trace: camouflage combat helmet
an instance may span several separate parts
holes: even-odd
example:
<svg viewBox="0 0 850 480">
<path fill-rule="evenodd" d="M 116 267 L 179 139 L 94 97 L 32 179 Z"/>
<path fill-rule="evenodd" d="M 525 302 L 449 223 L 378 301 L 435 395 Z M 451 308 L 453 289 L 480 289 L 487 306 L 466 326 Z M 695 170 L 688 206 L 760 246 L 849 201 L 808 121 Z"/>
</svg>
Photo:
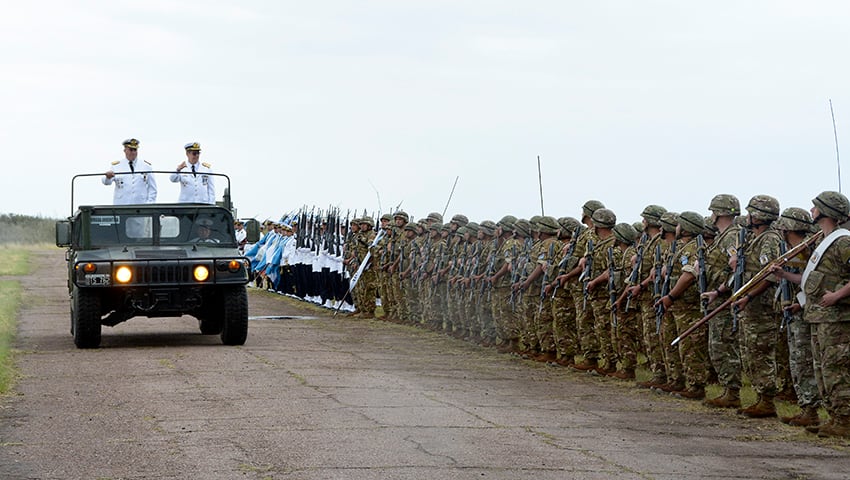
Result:
<svg viewBox="0 0 850 480">
<path fill-rule="evenodd" d="M 441 214 L 437 212 L 432 212 L 427 215 L 427 220 L 442 224 L 443 218 Z"/>
<path fill-rule="evenodd" d="M 499 221 L 497 225 L 502 227 L 503 230 L 510 231 L 514 231 L 515 225 L 517 218 L 511 215 L 506 215 Z"/>
<path fill-rule="evenodd" d="M 393 218 L 389 213 L 384 213 L 380 218 L 381 221 L 384 221 L 391 222 Z"/>
<path fill-rule="evenodd" d="M 531 224 L 533 229 L 537 230 L 537 225 L 542 217 L 541 215 L 534 215 L 528 220 Z"/>
<path fill-rule="evenodd" d="M 562 217 L 558 219 L 558 223 L 566 236 L 571 237 L 574 235 L 576 228 L 581 228 L 581 223 L 576 219 L 572 217 Z"/>
<path fill-rule="evenodd" d="M 781 214 L 779 219 L 774 223 L 774 227 L 780 230 L 793 231 L 813 231 L 813 224 L 810 213 L 802 208 L 791 207 L 785 209 Z"/>
<path fill-rule="evenodd" d="M 663 232 L 675 232 L 678 224 L 678 214 L 674 212 L 668 212 L 663 213 L 660 219 L 661 227 Z"/>
<path fill-rule="evenodd" d="M 493 222 L 489 220 L 485 220 L 480 223 L 479 231 L 488 236 L 492 236 L 495 235 L 497 225 Z"/>
<path fill-rule="evenodd" d="M 768 195 L 760 194 L 751 198 L 746 208 L 752 219 L 771 222 L 777 219 L 780 213 L 778 200 L 773 197 Z"/>
<path fill-rule="evenodd" d="M 370 217 L 366 216 L 359 219 L 359 224 L 366 224 L 372 227 L 374 227 L 375 223 L 373 219 Z"/>
<path fill-rule="evenodd" d="M 358 217 L 354 218 L 350 221 L 350 224 L 359 225 L 361 221 L 362 220 Z"/>
<path fill-rule="evenodd" d="M 604 204 L 597 200 L 588 200 L 582 207 L 582 217 L 592 217 L 593 213 L 600 208 L 604 208 Z"/>
<path fill-rule="evenodd" d="M 614 226 L 613 231 L 615 237 L 617 241 L 630 245 L 634 243 L 638 233 L 633 226 L 627 223 L 620 223 Z"/>
<path fill-rule="evenodd" d="M 434 222 L 428 227 L 427 227 L 429 231 L 434 232 L 438 232 L 443 228 L 443 224 L 442 223 Z"/>
<path fill-rule="evenodd" d="M 521 237 L 530 237 L 532 233 L 532 227 L 529 221 L 525 219 L 518 219 L 514 225 L 516 234 Z"/>
<path fill-rule="evenodd" d="M 462 214 L 455 214 L 450 221 L 450 223 L 455 223 L 459 226 L 466 226 L 469 222 L 469 218 Z"/>
<path fill-rule="evenodd" d="M 614 227 L 616 223 L 616 216 L 612 210 L 605 208 L 600 208 L 593 212 L 591 219 L 592 218 L 594 226 L 602 228 L 607 228 L 609 229 Z"/>
<path fill-rule="evenodd" d="M 705 216 L 704 219 L 705 228 L 702 233 L 704 237 L 716 237 L 720 233 L 718 228 L 713 222 L 711 216 Z"/>
<path fill-rule="evenodd" d="M 638 221 L 639 222 L 634 222 L 632 225 L 635 230 L 638 234 L 642 233 L 644 230 L 644 226 L 642 222 Z M 659 216 L 659 220 L 660 222 L 660 218 Z"/>
<path fill-rule="evenodd" d="M 678 218 L 682 230 L 691 234 L 696 235 L 701 234 L 705 227 L 704 218 L 701 214 L 691 211 L 685 211 L 680 214 Z"/>
<path fill-rule="evenodd" d="M 536 224 L 536 229 L 542 233 L 553 235 L 557 234 L 560 226 L 555 218 L 550 216 L 541 216 Z"/>
<path fill-rule="evenodd" d="M 719 216 L 736 216 L 741 214 L 740 204 L 738 198 L 730 194 L 718 194 L 712 198 L 708 210 Z"/>
<path fill-rule="evenodd" d="M 466 226 L 465 227 L 461 227 L 457 230 L 460 231 L 460 228 L 465 228 L 468 230 L 470 234 L 475 235 L 476 235 L 480 228 L 479 224 L 475 222 L 468 222 Z"/>
<path fill-rule="evenodd" d="M 661 216 L 668 211 L 662 206 L 656 205 L 649 205 L 644 208 L 641 215 L 646 221 L 648 225 L 656 227 L 661 227 Z M 644 228 L 642 227 L 638 231 L 642 230 Z"/>
<path fill-rule="evenodd" d="M 398 211 L 393 214 L 393 218 L 402 218 L 405 222 L 409 222 L 411 220 L 410 219 L 409 215 L 405 212 L 400 210 L 401 211 Z"/>
<path fill-rule="evenodd" d="M 821 214 L 827 217 L 840 221 L 844 221 L 850 214 L 850 203 L 844 195 L 838 192 L 832 191 L 824 191 L 812 200 L 813 204 L 817 207 Z"/>
</svg>

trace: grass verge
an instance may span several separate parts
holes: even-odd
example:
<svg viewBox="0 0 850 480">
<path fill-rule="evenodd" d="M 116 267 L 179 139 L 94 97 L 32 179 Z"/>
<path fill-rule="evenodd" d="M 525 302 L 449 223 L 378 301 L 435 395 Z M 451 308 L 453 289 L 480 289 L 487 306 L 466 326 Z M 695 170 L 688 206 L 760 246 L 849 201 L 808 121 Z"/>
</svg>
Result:
<svg viewBox="0 0 850 480">
<path fill-rule="evenodd" d="M 11 347 L 16 331 L 16 317 L 21 298 L 21 287 L 18 281 L 5 280 L 0 282 L 0 395 L 7 393 L 13 383 L 14 375 L 14 371 L 12 363 Z"/>
</svg>

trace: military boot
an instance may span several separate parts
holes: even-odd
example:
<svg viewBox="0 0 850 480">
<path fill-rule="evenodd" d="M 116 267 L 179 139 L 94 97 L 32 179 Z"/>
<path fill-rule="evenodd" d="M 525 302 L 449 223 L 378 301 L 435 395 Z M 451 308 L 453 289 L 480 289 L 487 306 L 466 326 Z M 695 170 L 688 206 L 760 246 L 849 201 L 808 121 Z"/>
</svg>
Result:
<svg viewBox="0 0 850 480">
<path fill-rule="evenodd" d="M 694 400 L 701 400 L 705 398 L 705 389 L 701 386 L 695 385 L 683 390 L 671 392 L 671 395 L 677 397 L 685 399 Z"/>
<path fill-rule="evenodd" d="M 818 433 L 818 437 L 831 437 L 850 438 L 850 417 L 846 416 L 839 416 L 837 415 L 832 417 L 832 422 L 819 428 Z"/>
<path fill-rule="evenodd" d="M 822 424 L 817 425 L 813 425 L 805 427 L 806 431 L 807 431 L 814 434 L 818 434 L 821 428 L 827 428 L 831 426 L 833 422 L 833 418 L 830 418 L 828 421 Z"/>
<path fill-rule="evenodd" d="M 653 390 L 668 393 L 676 391 L 680 391 L 685 390 L 686 386 L 683 381 L 669 381 L 668 383 L 656 387 L 652 387 Z"/>
<path fill-rule="evenodd" d="M 635 379 L 635 373 L 634 369 L 626 369 L 618 371 L 612 373 L 608 373 L 607 376 L 618 379 L 623 380 L 631 380 Z"/>
<path fill-rule="evenodd" d="M 649 389 L 663 385 L 667 383 L 666 376 L 656 374 L 650 380 L 642 382 L 636 382 L 636 387 L 641 388 L 647 388 Z"/>
<path fill-rule="evenodd" d="M 754 404 L 746 408 L 738 410 L 738 413 L 751 418 L 765 418 L 778 416 L 777 415 L 773 396 L 763 395 L 759 395 L 758 401 Z"/>
<path fill-rule="evenodd" d="M 598 366 L 597 359 L 584 359 L 581 363 L 572 365 L 572 368 L 580 371 L 584 371 L 595 370 Z"/>
<path fill-rule="evenodd" d="M 709 399 L 702 402 L 707 406 L 717 408 L 740 408 L 741 404 L 740 402 L 739 389 L 733 388 L 726 388 L 723 394 L 713 399 Z"/>
<path fill-rule="evenodd" d="M 780 417 L 780 421 L 791 426 L 800 426 L 805 427 L 817 425 L 820 423 L 817 408 L 812 406 L 802 407 L 801 412 L 795 416 L 786 416 Z"/>
</svg>

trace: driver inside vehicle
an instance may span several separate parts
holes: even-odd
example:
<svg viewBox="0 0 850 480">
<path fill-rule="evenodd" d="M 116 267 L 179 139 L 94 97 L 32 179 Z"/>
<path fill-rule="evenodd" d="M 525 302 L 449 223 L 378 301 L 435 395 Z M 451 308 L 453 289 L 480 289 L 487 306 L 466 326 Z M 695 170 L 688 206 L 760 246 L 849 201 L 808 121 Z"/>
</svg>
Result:
<svg viewBox="0 0 850 480">
<path fill-rule="evenodd" d="M 195 243 L 220 243 L 220 240 L 216 238 L 212 235 L 212 231 L 213 221 L 209 219 L 202 219 L 198 221 L 197 236 L 191 239 L 190 242 Z"/>
</svg>

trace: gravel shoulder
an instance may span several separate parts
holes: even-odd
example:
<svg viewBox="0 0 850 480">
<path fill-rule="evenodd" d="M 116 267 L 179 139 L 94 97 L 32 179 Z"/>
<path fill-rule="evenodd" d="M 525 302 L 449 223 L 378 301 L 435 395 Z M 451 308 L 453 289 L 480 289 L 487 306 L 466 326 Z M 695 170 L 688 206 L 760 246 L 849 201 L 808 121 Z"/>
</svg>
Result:
<svg viewBox="0 0 850 480">
<path fill-rule="evenodd" d="M 63 252 L 52 250 L 38 256 L 33 275 L 20 278 L 25 291 L 19 325 L 17 361 L 21 377 L 14 393 L 0 400 L 0 479 L 138 478 L 273 479 L 493 479 L 683 479 L 829 479 L 850 478 L 850 449 L 844 442 L 819 440 L 775 420 L 741 419 L 732 413 L 711 411 L 698 404 L 631 388 L 631 384 L 588 376 L 502 354 L 435 333 L 403 325 L 330 316 L 328 312 L 261 291 L 250 291 L 250 316 L 293 318 L 252 319 L 244 347 L 224 347 L 217 336 L 200 335 L 195 318 L 135 319 L 104 331 L 102 349 L 77 351 L 71 340 Z"/>
</svg>

